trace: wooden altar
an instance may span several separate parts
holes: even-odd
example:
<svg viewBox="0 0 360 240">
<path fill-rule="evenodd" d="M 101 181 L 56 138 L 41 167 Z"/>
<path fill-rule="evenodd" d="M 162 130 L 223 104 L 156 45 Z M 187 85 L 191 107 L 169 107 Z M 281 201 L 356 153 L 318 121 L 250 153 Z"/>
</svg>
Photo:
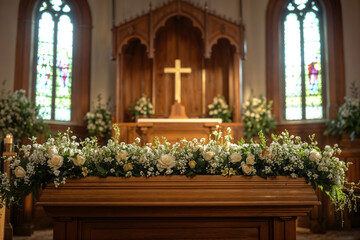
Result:
<svg viewBox="0 0 360 240">
<path fill-rule="evenodd" d="M 161 137 L 163 136 L 167 138 L 170 143 L 178 142 L 185 137 L 187 140 L 191 140 L 195 137 L 198 139 L 203 138 L 208 139 L 209 135 L 212 131 L 216 129 L 216 125 L 220 126 L 224 133 L 228 127 L 232 129 L 232 137 L 234 138 L 234 142 L 240 141 L 243 134 L 243 123 L 223 123 L 219 124 L 215 122 L 201 122 L 201 118 L 199 122 L 186 122 L 184 121 L 179 123 L 178 121 L 173 119 L 166 123 L 156 122 L 151 123 L 152 119 L 149 119 L 150 122 L 134 123 L 118 123 L 117 125 L 120 131 L 120 135 L 119 142 L 133 143 L 138 136 L 140 138 L 142 143 L 152 142 L 155 136 Z"/>
<path fill-rule="evenodd" d="M 241 24 L 220 17 L 208 11 L 207 6 L 198 7 L 181 0 L 175 0 L 155 9 L 150 6 L 148 13 L 113 28 L 113 57 L 117 62 L 116 97 L 116 122 L 121 123 L 131 122 L 131 115 L 128 108 L 145 93 L 150 98 L 154 106 L 155 113 L 153 117 L 167 118 L 170 114 L 170 109 L 175 100 L 181 99 L 181 103 L 185 106 L 187 116 L 191 118 L 208 117 L 208 104 L 212 103 L 213 98 L 219 94 L 224 96 L 233 111 L 233 122 L 241 122 L 241 100 L 240 71 L 241 61 L 244 57 L 244 28 Z M 175 81 L 175 68 L 183 69 L 180 79 Z"/>
<path fill-rule="evenodd" d="M 69 179 L 66 184 L 56 188 L 51 184 L 47 186 L 40 197 L 38 204 L 44 207 L 47 214 L 53 217 L 54 240 L 93 239 L 199 239 L 296 239 L 296 217 L 307 213 L 316 205 L 320 204 L 312 187 L 302 179 L 293 179 L 285 176 L 265 179 L 257 176 L 250 177 L 242 176 L 225 177 L 221 176 L 197 176 L 193 178 L 187 178 L 183 176 L 160 176 L 148 178 L 90 177 L 79 179 Z"/>
</svg>

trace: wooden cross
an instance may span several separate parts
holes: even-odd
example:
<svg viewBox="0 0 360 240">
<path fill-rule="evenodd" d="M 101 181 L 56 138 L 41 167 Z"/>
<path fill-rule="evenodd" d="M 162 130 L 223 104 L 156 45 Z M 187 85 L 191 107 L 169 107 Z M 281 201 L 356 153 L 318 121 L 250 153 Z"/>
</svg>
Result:
<svg viewBox="0 0 360 240">
<path fill-rule="evenodd" d="M 180 59 L 176 59 L 175 62 L 175 68 L 167 68 L 169 67 L 164 68 L 164 73 L 174 73 L 175 75 L 175 101 L 178 101 L 176 102 L 181 103 L 181 73 L 191 73 L 191 68 L 181 68 L 181 61 Z"/>
</svg>

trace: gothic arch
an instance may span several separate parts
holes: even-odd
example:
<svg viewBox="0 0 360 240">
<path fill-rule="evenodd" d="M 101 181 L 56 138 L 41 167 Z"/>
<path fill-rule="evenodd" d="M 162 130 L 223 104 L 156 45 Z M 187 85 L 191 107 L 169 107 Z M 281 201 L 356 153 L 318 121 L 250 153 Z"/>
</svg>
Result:
<svg viewBox="0 0 360 240">
<path fill-rule="evenodd" d="M 339 107 L 344 102 L 345 89 L 344 58 L 343 41 L 342 18 L 341 5 L 340 0 L 319 0 L 323 7 L 325 18 L 324 20 L 326 28 L 325 33 L 326 60 L 328 73 L 327 76 L 327 82 L 328 90 L 327 94 L 328 98 L 328 111 L 330 119 L 335 117 Z M 281 70 L 282 65 L 280 53 L 280 34 L 279 34 L 281 14 L 285 4 L 285 1 L 269 0 L 266 13 L 266 92 L 268 100 L 273 100 L 273 112 L 278 122 L 280 120 L 281 108 L 280 96 L 281 90 L 280 88 Z"/>
<path fill-rule="evenodd" d="M 68 0 L 74 11 L 74 47 L 73 70 L 73 83 L 72 87 L 75 91 L 72 95 L 72 102 L 77 104 L 72 104 L 72 120 L 70 124 L 80 126 L 85 124 L 83 118 L 89 110 L 90 96 L 90 61 L 91 39 L 91 33 L 92 23 L 90 9 L 87 0 Z M 39 0 L 20 0 L 19 4 L 16 46 L 15 67 L 14 90 L 22 89 L 29 90 L 31 85 L 32 77 L 31 68 L 32 70 L 32 50 L 34 33 L 33 31 L 35 6 L 36 7 Z"/>
</svg>

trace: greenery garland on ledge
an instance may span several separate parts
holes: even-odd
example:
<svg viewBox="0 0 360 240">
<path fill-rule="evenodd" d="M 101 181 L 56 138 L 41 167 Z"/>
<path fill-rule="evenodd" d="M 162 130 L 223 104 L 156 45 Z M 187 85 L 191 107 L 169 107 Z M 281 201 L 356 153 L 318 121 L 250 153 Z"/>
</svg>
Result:
<svg viewBox="0 0 360 240">
<path fill-rule="evenodd" d="M 31 192 L 36 193 L 39 188 L 53 182 L 56 187 L 66 183 L 66 178 L 77 178 L 89 176 L 95 176 L 104 177 L 109 176 L 128 177 L 133 176 L 137 177 L 144 176 L 148 177 L 160 175 L 184 175 L 191 177 L 198 175 L 221 175 L 225 176 L 238 175 L 256 175 L 266 178 L 270 176 L 290 176 L 294 178 L 302 177 L 314 187 L 318 187 L 323 191 L 328 194 L 338 210 L 343 210 L 347 204 L 350 210 L 356 210 L 356 197 L 353 192 L 357 184 L 347 182 L 345 178 L 346 164 L 336 156 L 341 152 L 337 145 L 333 147 L 327 146 L 322 151 L 318 147 L 314 136 L 310 137 L 310 144 L 286 132 L 272 136 L 272 141 L 268 146 L 262 132 L 259 133 L 260 143 L 251 141 L 247 143 L 243 140 L 234 144 L 229 129 L 224 137 L 219 127 L 209 137 L 210 141 L 206 144 L 204 139 L 188 141 L 184 139 L 172 145 L 164 138 L 155 140 L 155 144 L 148 143 L 140 144 L 140 138 L 131 144 L 119 143 L 119 130 L 115 127 L 116 136 L 105 146 L 98 146 L 96 138 L 88 139 L 78 142 L 75 136 L 70 137 L 70 131 L 63 133 L 59 133 L 57 137 L 48 139 L 44 144 L 38 144 L 35 138 L 32 139 L 33 144 L 20 147 L 17 157 L 6 159 L 10 164 L 12 174 L 9 179 L 6 173 L 0 175 L 1 186 L 0 191 L 1 201 L 7 205 L 17 204 L 21 198 Z"/>
</svg>

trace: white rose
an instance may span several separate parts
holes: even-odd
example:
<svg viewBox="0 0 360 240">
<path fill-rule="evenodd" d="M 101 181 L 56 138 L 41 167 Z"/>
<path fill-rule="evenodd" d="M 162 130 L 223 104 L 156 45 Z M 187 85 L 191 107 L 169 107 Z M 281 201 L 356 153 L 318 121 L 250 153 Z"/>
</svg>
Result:
<svg viewBox="0 0 360 240">
<path fill-rule="evenodd" d="M 202 155 L 206 161 L 208 161 L 212 159 L 215 154 L 214 152 L 210 151 L 203 153 Z"/>
<path fill-rule="evenodd" d="M 250 166 L 246 164 L 243 164 L 242 166 L 242 170 L 245 175 L 251 175 L 252 172 L 254 168 L 253 166 Z"/>
<path fill-rule="evenodd" d="M 76 158 L 72 158 L 71 160 L 73 161 L 74 165 L 78 166 L 82 166 L 85 162 L 85 158 L 79 155 L 78 154 Z"/>
<path fill-rule="evenodd" d="M 120 151 L 117 156 L 118 160 L 120 160 L 127 161 L 128 157 L 127 158 L 128 153 L 125 151 Z"/>
<path fill-rule="evenodd" d="M 60 168 L 62 166 L 63 162 L 63 157 L 58 155 L 53 155 L 51 159 L 48 160 L 48 166 L 54 170 L 56 170 Z"/>
<path fill-rule="evenodd" d="M 246 164 L 250 165 L 254 165 L 255 163 L 255 156 L 252 154 L 248 154 L 246 160 Z"/>
<path fill-rule="evenodd" d="M 175 166 L 175 158 L 174 156 L 165 154 L 166 155 L 163 155 L 158 159 L 157 166 L 160 171 L 162 171 L 164 169 L 168 169 L 168 170 Z"/>
<path fill-rule="evenodd" d="M 26 174 L 25 170 L 20 166 L 18 166 L 17 168 L 16 166 L 15 172 L 15 176 L 18 178 L 24 178 Z"/>
<path fill-rule="evenodd" d="M 232 163 L 236 163 L 240 161 L 241 161 L 241 154 L 237 153 L 232 153 L 230 156 L 230 162 Z"/>
<path fill-rule="evenodd" d="M 58 150 L 57 150 L 56 146 L 52 146 L 47 150 L 49 151 L 47 151 L 50 156 L 52 156 L 58 154 Z"/>
<path fill-rule="evenodd" d="M 312 150 L 311 151 L 309 156 L 309 160 L 313 162 L 318 162 L 321 158 L 321 154 L 317 151 L 314 149 Z"/>
</svg>

